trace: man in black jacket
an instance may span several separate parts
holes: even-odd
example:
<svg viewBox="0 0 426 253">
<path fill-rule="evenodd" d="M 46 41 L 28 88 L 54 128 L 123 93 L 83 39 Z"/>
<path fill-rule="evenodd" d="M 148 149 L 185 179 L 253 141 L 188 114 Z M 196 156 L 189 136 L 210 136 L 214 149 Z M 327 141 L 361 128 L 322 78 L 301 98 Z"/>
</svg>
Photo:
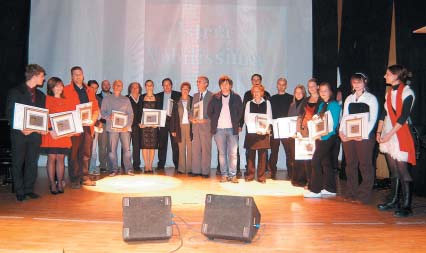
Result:
<svg viewBox="0 0 426 253">
<path fill-rule="evenodd" d="M 232 91 L 233 80 L 226 76 L 221 76 L 219 80 L 219 84 L 221 91 L 214 95 L 208 106 L 207 112 L 210 119 L 211 127 L 211 132 L 214 137 L 218 148 L 220 168 L 221 168 L 221 182 L 231 181 L 233 183 L 238 183 L 237 175 L 237 153 L 238 147 L 239 121 L 243 112 L 243 107 L 241 97 Z"/>
<path fill-rule="evenodd" d="M 99 134 L 98 139 L 98 143 L 99 167 L 101 172 L 107 172 L 111 170 L 112 168 L 111 164 L 109 160 L 108 153 L 110 152 L 109 137 L 108 132 L 104 130 L 103 132 Z M 103 98 L 112 94 L 110 90 L 111 86 L 109 80 L 103 80 L 101 83 L 101 92 L 95 95 L 98 101 L 99 107 L 100 109 L 102 105 Z M 107 123 L 105 121 L 101 119 L 102 123 L 105 124 Z"/>
<path fill-rule="evenodd" d="M 169 108 L 169 98 L 175 102 L 176 102 L 180 99 L 181 93 L 177 91 L 172 90 L 172 86 L 173 84 L 171 78 L 166 78 L 162 80 L 163 92 L 158 93 L 155 95 L 158 102 L 159 108 L 167 111 L 169 115 L 167 115 L 165 127 L 159 127 L 159 135 L 158 162 L 157 169 L 164 169 L 166 161 L 168 144 L 168 138 L 170 134 L 172 151 L 173 155 L 173 162 L 176 171 L 178 167 L 179 155 L 178 144 L 172 136 L 172 132 L 170 128 L 171 113 L 173 108 Z"/>
<path fill-rule="evenodd" d="M 12 148 L 11 152 L 12 158 L 12 172 L 17 201 L 23 201 L 28 197 L 34 199 L 40 196 L 32 191 L 36 180 L 41 140 L 41 136 L 38 132 L 27 130 L 19 130 L 11 129 L 11 144 Z M 25 76 L 25 83 L 19 85 L 9 90 L 6 113 L 12 129 L 15 103 L 19 103 L 44 108 L 45 106 L 45 94 L 36 88 L 44 84 L 45 70 L 40 66 L 36 64 L 31 64 L 26 67 Z"/>
</svg>

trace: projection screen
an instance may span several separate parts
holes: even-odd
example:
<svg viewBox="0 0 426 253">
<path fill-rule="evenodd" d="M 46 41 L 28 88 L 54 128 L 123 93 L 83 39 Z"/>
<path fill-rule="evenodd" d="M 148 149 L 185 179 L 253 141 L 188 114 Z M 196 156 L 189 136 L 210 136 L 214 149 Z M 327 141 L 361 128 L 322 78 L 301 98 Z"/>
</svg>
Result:
<svg viewBox="0 0 426 253">
<path fill-rule="evenodd" d="M 312 0 L 119 0 L 32 0 L 29 47 L 29 62 L 41 64 L 47 70 L 47 78 L 54 76 L 60 77 L 66 84 L 70 82 L 70 67 L 78 65 L 84 69 L 85 80 L 94 79 L 99 81 L 121 79 L 125 85 L 124 93 L 127 94 L 127 85 L 134 80 L 142 83 L 149 78 L 155 82 L 155 92 L 161 91 L 161 80 L 168 76 L 174 81 L 174 89 L 178 90 L 181 82 L 188 81 L 192 84 L 191 95 L 197 91 L 195 80 L 198 75 L 204 75 L 210 78 L 210 91 L 218 91 L 218 77 L 223 74 L 229 75 L 234 81 L 234 90 L 241 95 L 251 87 L 250 78 L 253 73 L 262 73 L 264 86 L 272 94 L 276 93 L 276 80 L 280 77 L 286 77 L 288 81 L 288 92 L 292 93 L 295 86 L 300 83 L 305 84 L 312 74 Z M 279 168 L 285 167 L 284 160 L 280 154 Z M 212 156 L 212 167 L 216 164 L 216 150 Z M 245 140 L 241 134 L 241 143 Z M 244 152 L 240 152 L 244 161 Z M 172 164 L 169 157 L 168 164 Z"/>
</svg>

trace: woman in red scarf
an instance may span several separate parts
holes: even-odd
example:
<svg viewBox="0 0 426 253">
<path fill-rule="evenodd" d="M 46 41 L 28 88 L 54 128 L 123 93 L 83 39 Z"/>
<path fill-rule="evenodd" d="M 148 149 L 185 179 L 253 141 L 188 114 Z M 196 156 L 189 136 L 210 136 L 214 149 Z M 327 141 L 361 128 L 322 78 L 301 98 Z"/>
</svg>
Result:
<svg viewBox="0 0 426 253">
<path fill-rule="evenodd" d="M 416 162 L 414 142 L 408 125 L 408 121 L 414 101 L 415 97 L 414 93 L 406 82 L 408 78 L 408 72 L 406 68 L 400 65 L 391 65 L 387 70 L 385 75 L 386 83 L 392 85 L 386 94 L 386 99 L 383 112 L 378 125 L 376 139 L 380 145 L 380 151 L 384 153 L 386 158 L 387 164 L 391 173 L 392 185 L 392 198 L 389 202 L 377 205 L 379 210 L 387 210 L 399 207 L 395 212 L 395 216 L 400 217 L 406 217 L 412 214 L 411 205 L 411 183 L 412 179 L 409 170 L 408 163 L 415 166 Z M 402 199 L 400 204 L 399 193 L 402 189 Z"/>
</svg>

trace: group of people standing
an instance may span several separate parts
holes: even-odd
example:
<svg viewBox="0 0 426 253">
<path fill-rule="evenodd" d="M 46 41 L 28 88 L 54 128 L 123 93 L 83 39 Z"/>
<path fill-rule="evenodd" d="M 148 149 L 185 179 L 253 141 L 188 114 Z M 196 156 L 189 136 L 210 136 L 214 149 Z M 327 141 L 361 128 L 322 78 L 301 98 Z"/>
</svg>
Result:
<svg viewBox="0 0 426 253">
<path fill-rule="evenodd" d="M 71 83 L 65 86 L 61 79 L 53 77 L 47 81 L 47 97 L 37 87 L 43 85 L 45 72 L 38 64 L 29 64 L 26 69 L 26 82 L 10 90 L 7 105 L 7 116 L 13 121 L 14 103 L 20 103 L 49 109 L 49 113 L 74 110 L 77 104 L 92 102 L 92 119 L 83 125 L 83 133 L 58 138 L 53 130 L 43 135 L 35 131 L 21 131 L 12 129 L 11 134 L 14 184 L 18 201 L 39 197 L 33 192 L 39 152 L 47 153 L 47 169 L 51 194 L 64 193 L 64 158 L 68 155 L 69 176 L 72 188 L 79 189 L 81 185 L 94 186 L 102 169 L 108 170 L 111 177 L 120 173 L 117 156 L 117 146 L 120 141 L 122 149 L 122 166 L 126 174 L 131 176 L 141 171 L 148 173 L 152 172 L 155 149 L 159 150 L 157 170 L 164 169 L 169 136 L 171 142 L 174 165 L 177 173 L 208 178 L 210 176 L 212 139 L 217 143 L 220 182 L 239 183 L 238 177 L 240 170 L 239 134 L 251 118 L 251 114 L 263 115 L 269 127 L 266 132 L 246 132 L 244 143 L 247 166 L 245 176 L 247 182 L 257 179 L 261 184 L 266 182 L 266 168 L 270 169 L 271 178 L 276 179 L 279 148 L 282 142 L 285 151 L 287 171 L 293 185 L 307 188 L 305 198 L 317 198 L 326 195 L 336 195 L 335 167 L 334 162 L 337 158 L 335 150 L 340 140 L 343 144 L 346 166 L 348 199 L 368 203 L 372 193 L 375 171 L 373 164 L 373 150 L 377 141 L 385 156 L 391 172 L 393 195 L 391 201 L 377 206 L 381 211 L 399 207 L 395 213 L 398 217 L 411 215 L 411 178 L 407 164 L 415 164 L 413 140 L 407 124 L 414 100 L 414 93 L 407 84 L 408 72 L 403 66 L 393 65 L 386 70 L 385 80 L 391 87 L 387 93 L 384 108 L 379 116 L 379 107 L 376 97 L 368 91 L 368 77 L 362 73 L 356 73 L 351 76 L 352 93 L 344 102 L 342 115 L 340 104 L 335 100 L 332 87 L 328 82 L 318 83 L 315 78 L 308 81 L 307 90 L 300 84 L 295 87 L 292 95 L 286 92 L 288 82 L 284 77 L 277 80 L 277 94 L 271 96 L 262 84 L 262 76 L 256 73 L 251 77 L 252 88 L 244 94 L 243 100 L 233 89 L 233 80 L 228 76 L 221 76 L 218 81 L 219 91 L 215 93 L 209 91 L 209 78 L 200 75 L 197 79 L 198 92 L 190 97 L 191 83 L 183 82 L 180 86 L 180 92 L 172 90 L 173 82 L 168 77 L 162 81 L 163 92 L 154 94 L 154 83 L 151 79 L 144 82 L 145 94 L 139 82 L 129 84 L 127 96 L 122 95 L 123 81 L 114 80 L 110 93 L 110 83 L 105 79 L 101 84 L 102 91 L 96 95 L 99 84 L 93 79 L 85 85 L 82 67 L 75 66 L 71 70 Z M 295 139 L 309 137 L 308 122 L 327 113 L 331 115 L 333 122 L 332 129 L 315 141 L 315 151 L 311 160 L 295 160 Z M 369 112 L 368 139 L 346 137 L 340 123 L 341 116 Z M 297 131 L 292 138 L 274 139 L 271 125 L 273 119 L 297 116 Z M 164 127 L 144 125 L 142 118 L 144 109 L 154 109 L 168 111 Z M 112 111 L 119 111 L 127 116 L 126 126 L 119 128 L 112 127 Z M 141 168 L 140 149 L 145 167 Z M 100 166 L 95 166 L 98 153 Z M 362 173 L 360 184 L 358 172 Z"/>
</svg>

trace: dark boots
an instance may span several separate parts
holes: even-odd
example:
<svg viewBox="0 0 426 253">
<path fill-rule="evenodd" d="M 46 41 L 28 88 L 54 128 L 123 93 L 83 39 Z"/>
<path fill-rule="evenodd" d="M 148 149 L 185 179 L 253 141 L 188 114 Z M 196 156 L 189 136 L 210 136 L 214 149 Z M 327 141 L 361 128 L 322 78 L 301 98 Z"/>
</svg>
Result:
<svg viewBox="0 0 426 253">
<path fill-rule="evenodd" d="M 393 209 L 398 207 L 399 201 L 399 196 L 401 189 L 401 183 L 399 178 L 394 178 L 393 177 L 391 187 L 392 185 L 392 196 L 391 200 L 386 203 L 380 204 L 376 207 L 380 210 L 383 211 Z"/>
<path fill-rule="evenodd" d="M 412 197 L 411 186 L 411 182 L 404 181 L 402 184 L 402 204 L 400 208 L 398 208 L 397 212 L 396 210 L 394 215 L 397 217 L 407 217 L 411 215 L 412 215 L 411 202 Z"/>
</svg>

